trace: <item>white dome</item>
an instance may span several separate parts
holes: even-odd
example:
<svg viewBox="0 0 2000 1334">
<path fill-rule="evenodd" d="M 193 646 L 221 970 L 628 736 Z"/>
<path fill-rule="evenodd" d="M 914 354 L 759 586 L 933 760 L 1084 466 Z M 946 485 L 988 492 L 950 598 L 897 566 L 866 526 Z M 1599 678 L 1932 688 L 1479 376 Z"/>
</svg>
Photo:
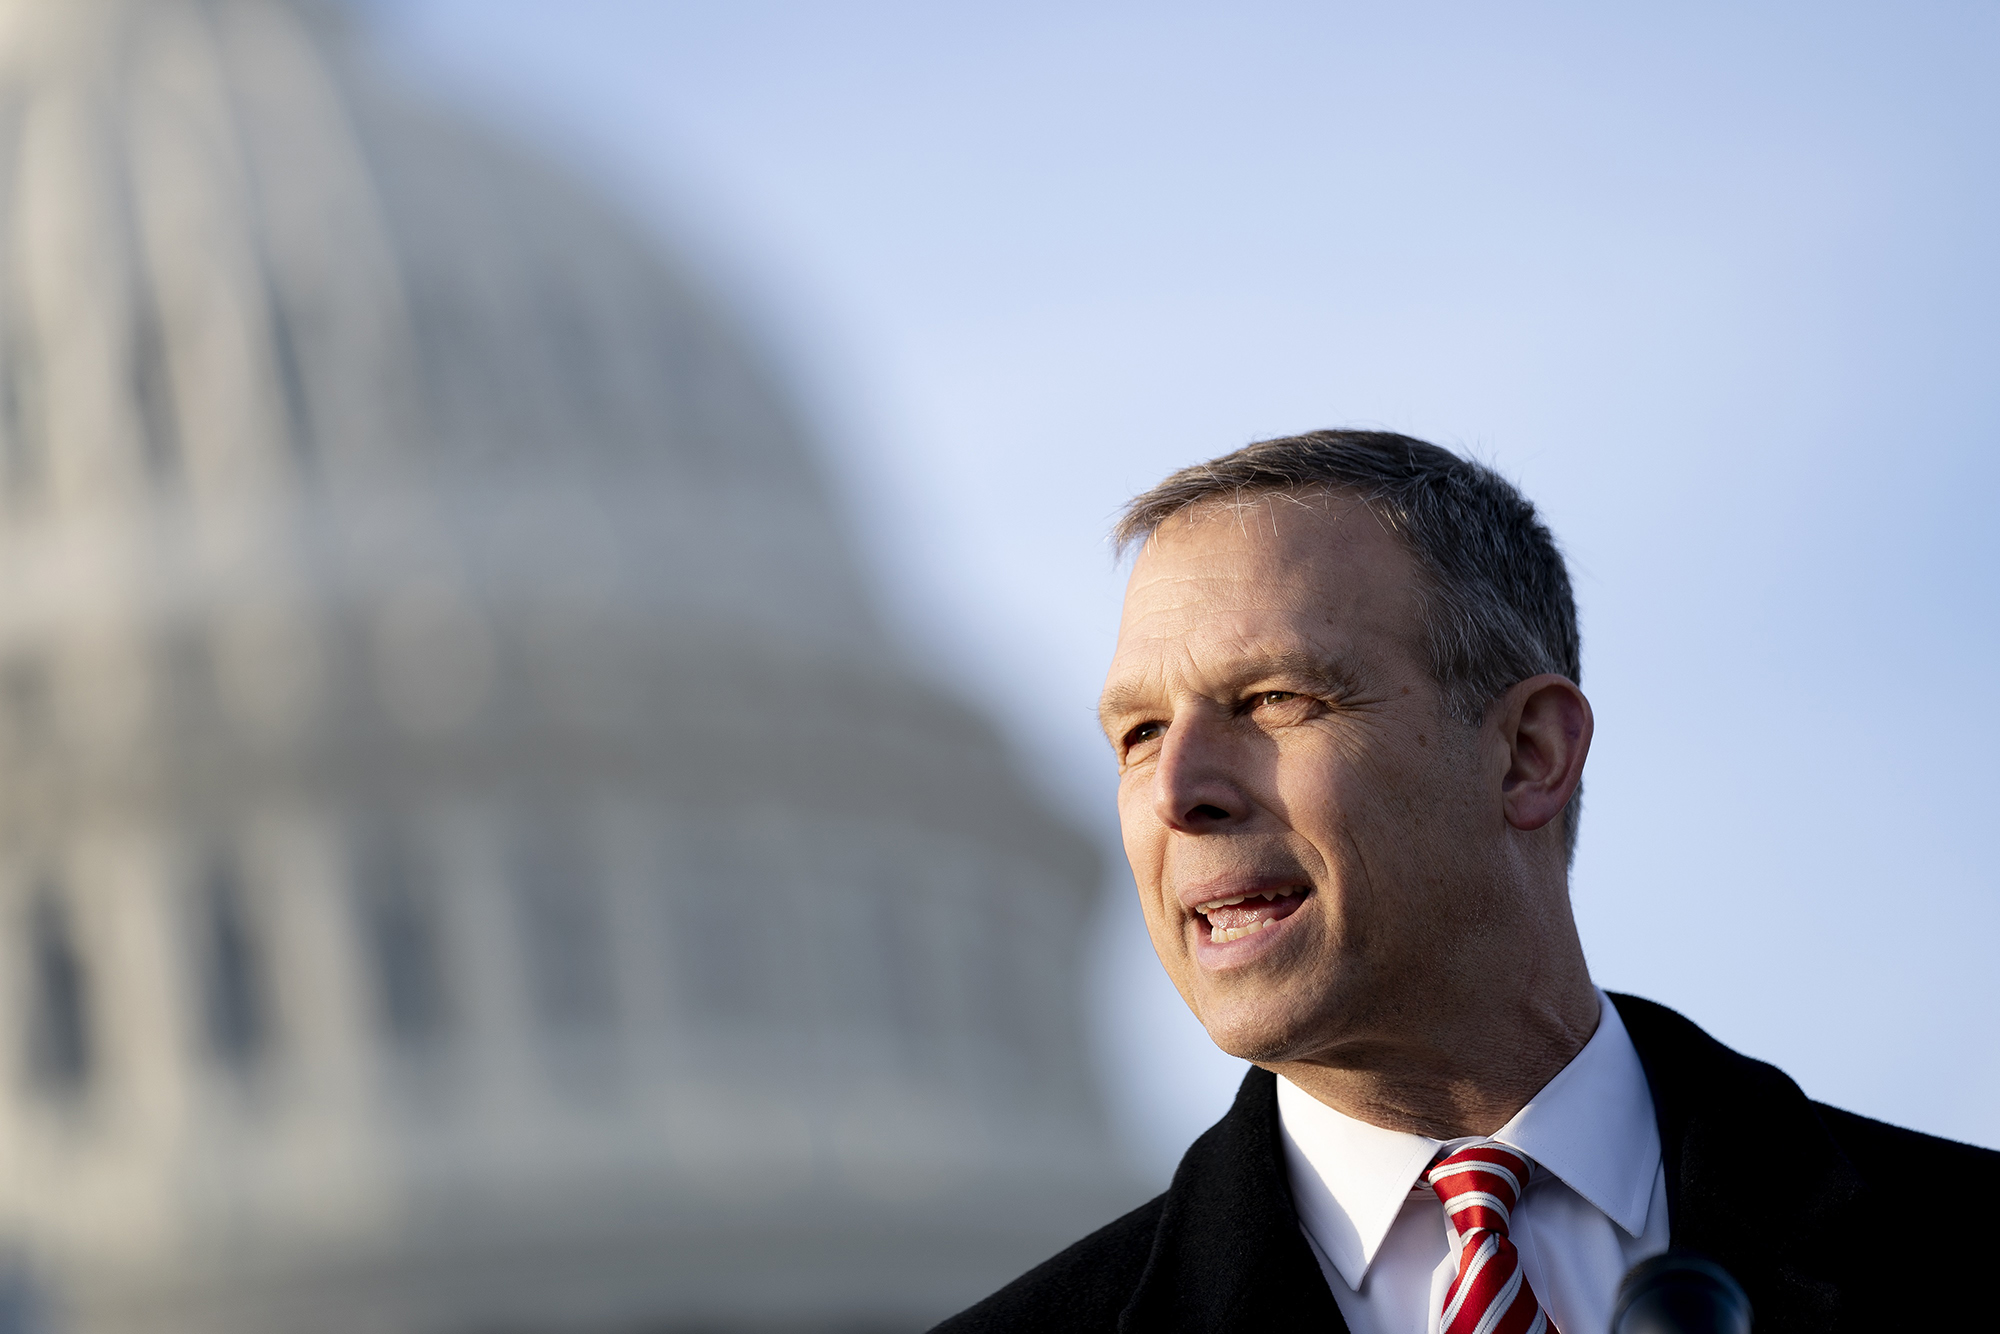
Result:
<svg viewBox="0 0 2000 1334">
<path fill-rule="evenodd" d="M 1086 842 L 1039 807 L 981 718 L 918 682 L 885 647 L 825 490 L 780 396 L 723 318 L 634 231 L 548 168 L 380 86 L 334 22 L 279 0 L 0 0 L 0 909 L 17 1081 L 0 1087 L 0 1232 L 78 1331 L 623 1328 L 635 1321 L 925 1320 L 1046 1253 L 1122 1195 L 1078 1036 L 1078 957 L 1097 870 Z"/>
</svg>

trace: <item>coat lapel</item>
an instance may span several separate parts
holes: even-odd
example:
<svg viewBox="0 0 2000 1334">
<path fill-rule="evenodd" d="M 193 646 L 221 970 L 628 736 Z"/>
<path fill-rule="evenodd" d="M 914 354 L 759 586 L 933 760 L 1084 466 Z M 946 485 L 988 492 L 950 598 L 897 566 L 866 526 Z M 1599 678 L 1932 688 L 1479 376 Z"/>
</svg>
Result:
<svg viewBox="0 0 2000 1334">
<path fill-rule="evenodd" d="M 1274 1075 L 1254 1067 L 1247 1075 L 1229 1113 L 1189 1148 L 1169 1188 L 1152 1252 L 1137 1292 L 1119 1319 L 1120 1334 L 1151 1334 L 1155 1331 L 1243 1332 L 1310 1331 L 1314 1334 L 1346 1334 L 1348 1330 L 1296 1218 L 1282 1155 Z"/>
<path fill-rule="evenodd" d="M 1865 1203 L 1862 1179 L 1799 1088 L 1777 1069 L 1735 1053 L 1674 1012 L 1638 997 L 1612 996 L 1642 1061 L 1655 1103 L 1667 1183 L 1672 1245 L 1700 1252 L 1724 1266 L 1742 1283 L 1753 1305 L 1758 1334 L 1835 1331 L 1857 1316 L 1852 1288 L 1868 1271 L 1861 1249 Z"/>
</svg>

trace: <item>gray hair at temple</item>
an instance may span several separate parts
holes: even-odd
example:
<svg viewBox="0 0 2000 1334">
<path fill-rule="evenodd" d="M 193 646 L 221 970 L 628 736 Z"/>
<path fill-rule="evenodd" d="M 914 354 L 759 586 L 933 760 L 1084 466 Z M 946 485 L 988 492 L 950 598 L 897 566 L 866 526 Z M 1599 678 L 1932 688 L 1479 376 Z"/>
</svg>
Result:
<svg viewBox="0 0 2000 1334">
<path fill-rule="evenodd" d="M 1521 680 L 1550 672 L 1580 683 L 1580 634 L 1570 578 L 1561 551 L 1531 502 L 1494 470 L 1430 443 L 1390 432 L 1326 430 L 1251 444 L 1211 461 L 1181 469 L 1128 503 L 1112 534 L 1120 554 L 1184 512 L 1276 494 L 1297 498 L 1335 494 L 1354 495 L 1385 521 L 1412 551 L 1421 573 L 1428 662 L 1451 716 L 1468 725 L 1478 725 L 1489 703 Z M 1581 803 L 1581 786 L 1562 815 L 1565 844 L 1573 858 Z"/>
</svg>

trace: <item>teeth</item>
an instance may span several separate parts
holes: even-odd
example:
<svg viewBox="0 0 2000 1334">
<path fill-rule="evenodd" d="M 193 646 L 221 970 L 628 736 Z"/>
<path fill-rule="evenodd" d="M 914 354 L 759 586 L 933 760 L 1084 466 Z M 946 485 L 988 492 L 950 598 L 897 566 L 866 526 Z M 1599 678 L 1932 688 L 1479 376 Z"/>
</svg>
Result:
<svg viewBox="0 0 2000 1334">
<path fill-rule="evenodd" d="M 1269 901 L 1291 896 L 1299 891 L 1293 889 L 1263 891 L 1210 901 L 1197 906 L 1196 911 L 1205 915 L 1216 909 L 1238 905 L 1249 899 L 1258 898 Z"/>
<path fill-rule="evenodd" d="M 1272 919 L 1259 919 L 1246 926 L 1238 928 L 1213 928 L 1211 940 L 1215 943 L 1227 943 L 1254 933 L 1270 925 Z"/>
</svg>

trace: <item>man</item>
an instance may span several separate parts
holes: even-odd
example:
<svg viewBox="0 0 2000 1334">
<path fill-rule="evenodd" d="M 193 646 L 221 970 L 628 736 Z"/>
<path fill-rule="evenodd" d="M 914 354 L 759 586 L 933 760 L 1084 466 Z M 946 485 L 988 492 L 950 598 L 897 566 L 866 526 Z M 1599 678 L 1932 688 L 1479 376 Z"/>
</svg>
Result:
<svg viewBox="0 0 2000 1334">
<path fill-rule="evenodd" d="M 1120 769 L 1120 823 L 1154 946 L 1178 989 L 1220 1047 L 1253 1063 L 1231 1112 L 1190 1148 L 1167 1191 L 943 1326 L 944 1330 L 1526 1332 L 1608 1330 L 1619 1280 L 1635 1262 L 1678 1247 L 1719 1261 L 1748 1291 L 1759 1332 L 2000 1327 L 2000 1285 L 1987 1270 L 1982 1209 L 2000 1194 L 2000 1154 L 1913 1133 L 1811 1102 L 1780 1071 L 1727 1050 L 1669 1009 L 1594 988 L 1570 911 L 1567 881 L 1593 719 L 1580 680 L 1576 613 L 1564 560 L 1530 504 L 1497 474 L 1430 444 L 1386 433 L 1330 431 L 1260 443 L 1172 476 L 1130 504 L 1116 535 L 1140 546 L 1100 712 Z"/>
</svg>

